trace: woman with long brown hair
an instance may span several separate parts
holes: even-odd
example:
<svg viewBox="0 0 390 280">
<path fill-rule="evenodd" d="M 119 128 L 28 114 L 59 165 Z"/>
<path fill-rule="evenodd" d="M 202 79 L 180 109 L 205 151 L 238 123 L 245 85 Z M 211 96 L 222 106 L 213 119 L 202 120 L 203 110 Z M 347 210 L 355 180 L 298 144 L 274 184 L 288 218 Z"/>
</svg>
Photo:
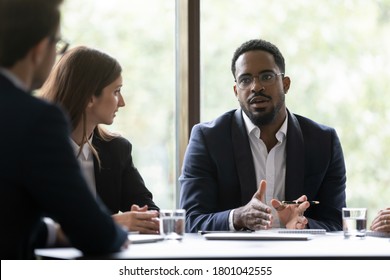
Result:
<svg viewBox="0 0 390 280">
<path fill-rule="evenodd" d="M 126 226 L 129 230 L 144 233 L 157 233 L 159 227 L 157 219 L 159 209 L 153 201 L 151 192 L 147 189 L 140 174 L 134 165 L 131 154 L 132 150 L 132 144 L 122 137 L 101 127 L 101 124 L 108 125 L 112 124 L 116 113 L 120 107 L 126 106 L 121 91 L 122 83 L 121 66 L 114 58 L 98 50 L 80 46 L 72 49 L 65 53 L 55 66 L 39 94 L 45 99 L 58 104 L 68 113 L 72 126 L 71 141 L 87 182 L 93 194 L 101 198 L 117 222 Z"/>
</svg>

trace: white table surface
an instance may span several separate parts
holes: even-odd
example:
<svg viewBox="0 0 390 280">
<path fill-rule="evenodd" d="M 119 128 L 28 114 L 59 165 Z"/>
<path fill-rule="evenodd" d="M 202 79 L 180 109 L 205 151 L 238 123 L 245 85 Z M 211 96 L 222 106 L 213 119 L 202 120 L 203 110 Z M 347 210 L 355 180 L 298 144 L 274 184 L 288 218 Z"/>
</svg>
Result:
<svg viewBox="0 0 390 280">
<path fill-rule="evenodd" d="M 304 241 L 266 241 L 206 240 L 203 235 L 195 234 L 185 234 L 183 241 L 175 241 L 165 240 L 152 243 L 136 244 L 131 244 L 129 248 L 120 252 L 106 255 L 96 256 L 83 256 L 82 252 L 74 248 L 57 248 L 39 249 L 35 250 L 36 255 L 41 258 L 68 259 L 84 258 L 91 259 L 201 259 L 309 259 L 324 258 L 329 259 L 390 259 L 390 238 L 372 237 L 368 236 L 364 239 L 344 239 L 342 232 L 336 232 L 319 235 L 312 235 L 310 240 Z"/>
</svg>

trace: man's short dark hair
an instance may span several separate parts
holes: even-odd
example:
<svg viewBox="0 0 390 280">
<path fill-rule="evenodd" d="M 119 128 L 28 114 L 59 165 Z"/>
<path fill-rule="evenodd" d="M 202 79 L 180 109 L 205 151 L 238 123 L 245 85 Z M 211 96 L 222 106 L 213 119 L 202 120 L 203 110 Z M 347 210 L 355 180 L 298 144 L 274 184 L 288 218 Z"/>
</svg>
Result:
<svg viewBox="0 0 390 280">
<path fill-rule="evenodd" d="M 43 39 L 48 37 L 54 40 L 60 21 L 60 15 L 59 6 L 63 0 L 0 0 L 0 67 L 11 67 L 19 60 L 25 57 L 29 50 Z"/>
<path fill-rule="evenodd" d="M 285 63 L 283 55 L 281 53 L 277 47 L 273 44 L 267 41 L 260 39 L 254 39 L 246 42 L 241 45 L 235 52 L 232 59 L 231 68 L 232 73 L 235 78 L 236 66 L 236 62 L 239 57 L 240 56 L 245 53 L 249 51 L 260 50 L 265 51 L 271 54 L 274 58 L 276 64 L 279 68 L 282 73 L 285 73 Z"/>
</svg>

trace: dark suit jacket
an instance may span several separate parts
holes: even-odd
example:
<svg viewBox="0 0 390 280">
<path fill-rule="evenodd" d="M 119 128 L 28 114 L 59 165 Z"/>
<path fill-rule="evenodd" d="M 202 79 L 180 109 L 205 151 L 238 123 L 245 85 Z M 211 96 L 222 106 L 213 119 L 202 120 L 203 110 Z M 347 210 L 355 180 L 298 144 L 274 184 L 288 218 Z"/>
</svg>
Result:
<svg viewBox="0 0 390 280">
<path fill-rule="evenodd" d="M 241 109 L 228 112 L 211 122 L 195 125 L 192 130 L 190 139 L 185 156 L 182 169 L 182 173 L 179 179 L 181 184 L 180 207 L 187 210 L 186 231 L 193 232 L 200 230 L 229 230 L 228 217 L 230 210 L 244 205 L 250 201 L 257 188 L 254 166 L 249 141 L 241 111 Z M 305 214 L 309 221 L 309 228 L 323 228 L 330 231 L 342 230 L 341 208 L 346 205 L 345 197 L 346 170 L 341 146 L 337 135 L 334 129 L 316 123 L 308 119 L 288 112 L 288 121 L 286 151 L 286 167 L 285 200 L 293 200 L 304 194 L 311 200 L 319 200 L 321 204 L 309 207 Z"/>
<path fill-rule="evenodd" d="M 105 141 L 95 135 L 92 142 L 98 152 L 101 163 L 101 168 L 99 168 L 98 160 L 94 157 L 94 166 L 96 187 L 97 193 L 105 204 L 110 210 L 112 214 L 118 213 L 119 209 L 121 212 L 129 211 L 132 204 L 136 204 L 140 206 L 148 205 L 148 209 L 153 210 L 160 210 L 153 201 L 152 193 L 147 189 L 143 180 L 140 174 L 134 165 L 131 154 L 132 150 L 132 144 L 123 137 L 117 137 L 109 141 Z"/>
<path fill-rule="evenodd" d="M 69 141 L 69 130 L 68 123 L 60 109 L 55 106 L 33 97 L 28 93 L 18 89 L 6 78 L 0 74 L 0 125 L 2 132 L 0 139 L 0 212 L 1 217 L 0 250 L 1 259 L 25 259 L 33 257 L 33 245 L 36 241 L 38 229 L 42 226 L 42 217 L 46 215 L 51 217 L 58 221 L 74 246 L 86 253 L 105 253 L 119 250 L 127 237 L 127 233 L 115 224 L 102 203 L 97 202 L 90 192 L 82 176 Z"/>
</svg>

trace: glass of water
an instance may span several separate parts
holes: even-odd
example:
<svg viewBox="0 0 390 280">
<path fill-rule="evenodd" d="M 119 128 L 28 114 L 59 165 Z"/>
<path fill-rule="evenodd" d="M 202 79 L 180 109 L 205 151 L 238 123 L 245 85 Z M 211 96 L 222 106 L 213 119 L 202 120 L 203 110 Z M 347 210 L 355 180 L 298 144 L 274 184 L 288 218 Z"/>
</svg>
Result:
<svg viewBox="0 0 390 280">
<path fill-rule="evenodd" d="M 364 238 L 366 236 L 367 218 L 367 209 L 365 208 L 342 208 L 342 212 L 343 228 L 344 236 L 345 238 L 356 237 Z"/>
<path fill-rule="evenodd" d="M 185 219 L 186 213 L 185 209 L 181 209 L 169 210 L 162 209 L 159 213 L 160 217 L 160 234 L 163 235 L 165 239 L 174 240 L 182 240 L 185 230 Z"/>
</svg>

